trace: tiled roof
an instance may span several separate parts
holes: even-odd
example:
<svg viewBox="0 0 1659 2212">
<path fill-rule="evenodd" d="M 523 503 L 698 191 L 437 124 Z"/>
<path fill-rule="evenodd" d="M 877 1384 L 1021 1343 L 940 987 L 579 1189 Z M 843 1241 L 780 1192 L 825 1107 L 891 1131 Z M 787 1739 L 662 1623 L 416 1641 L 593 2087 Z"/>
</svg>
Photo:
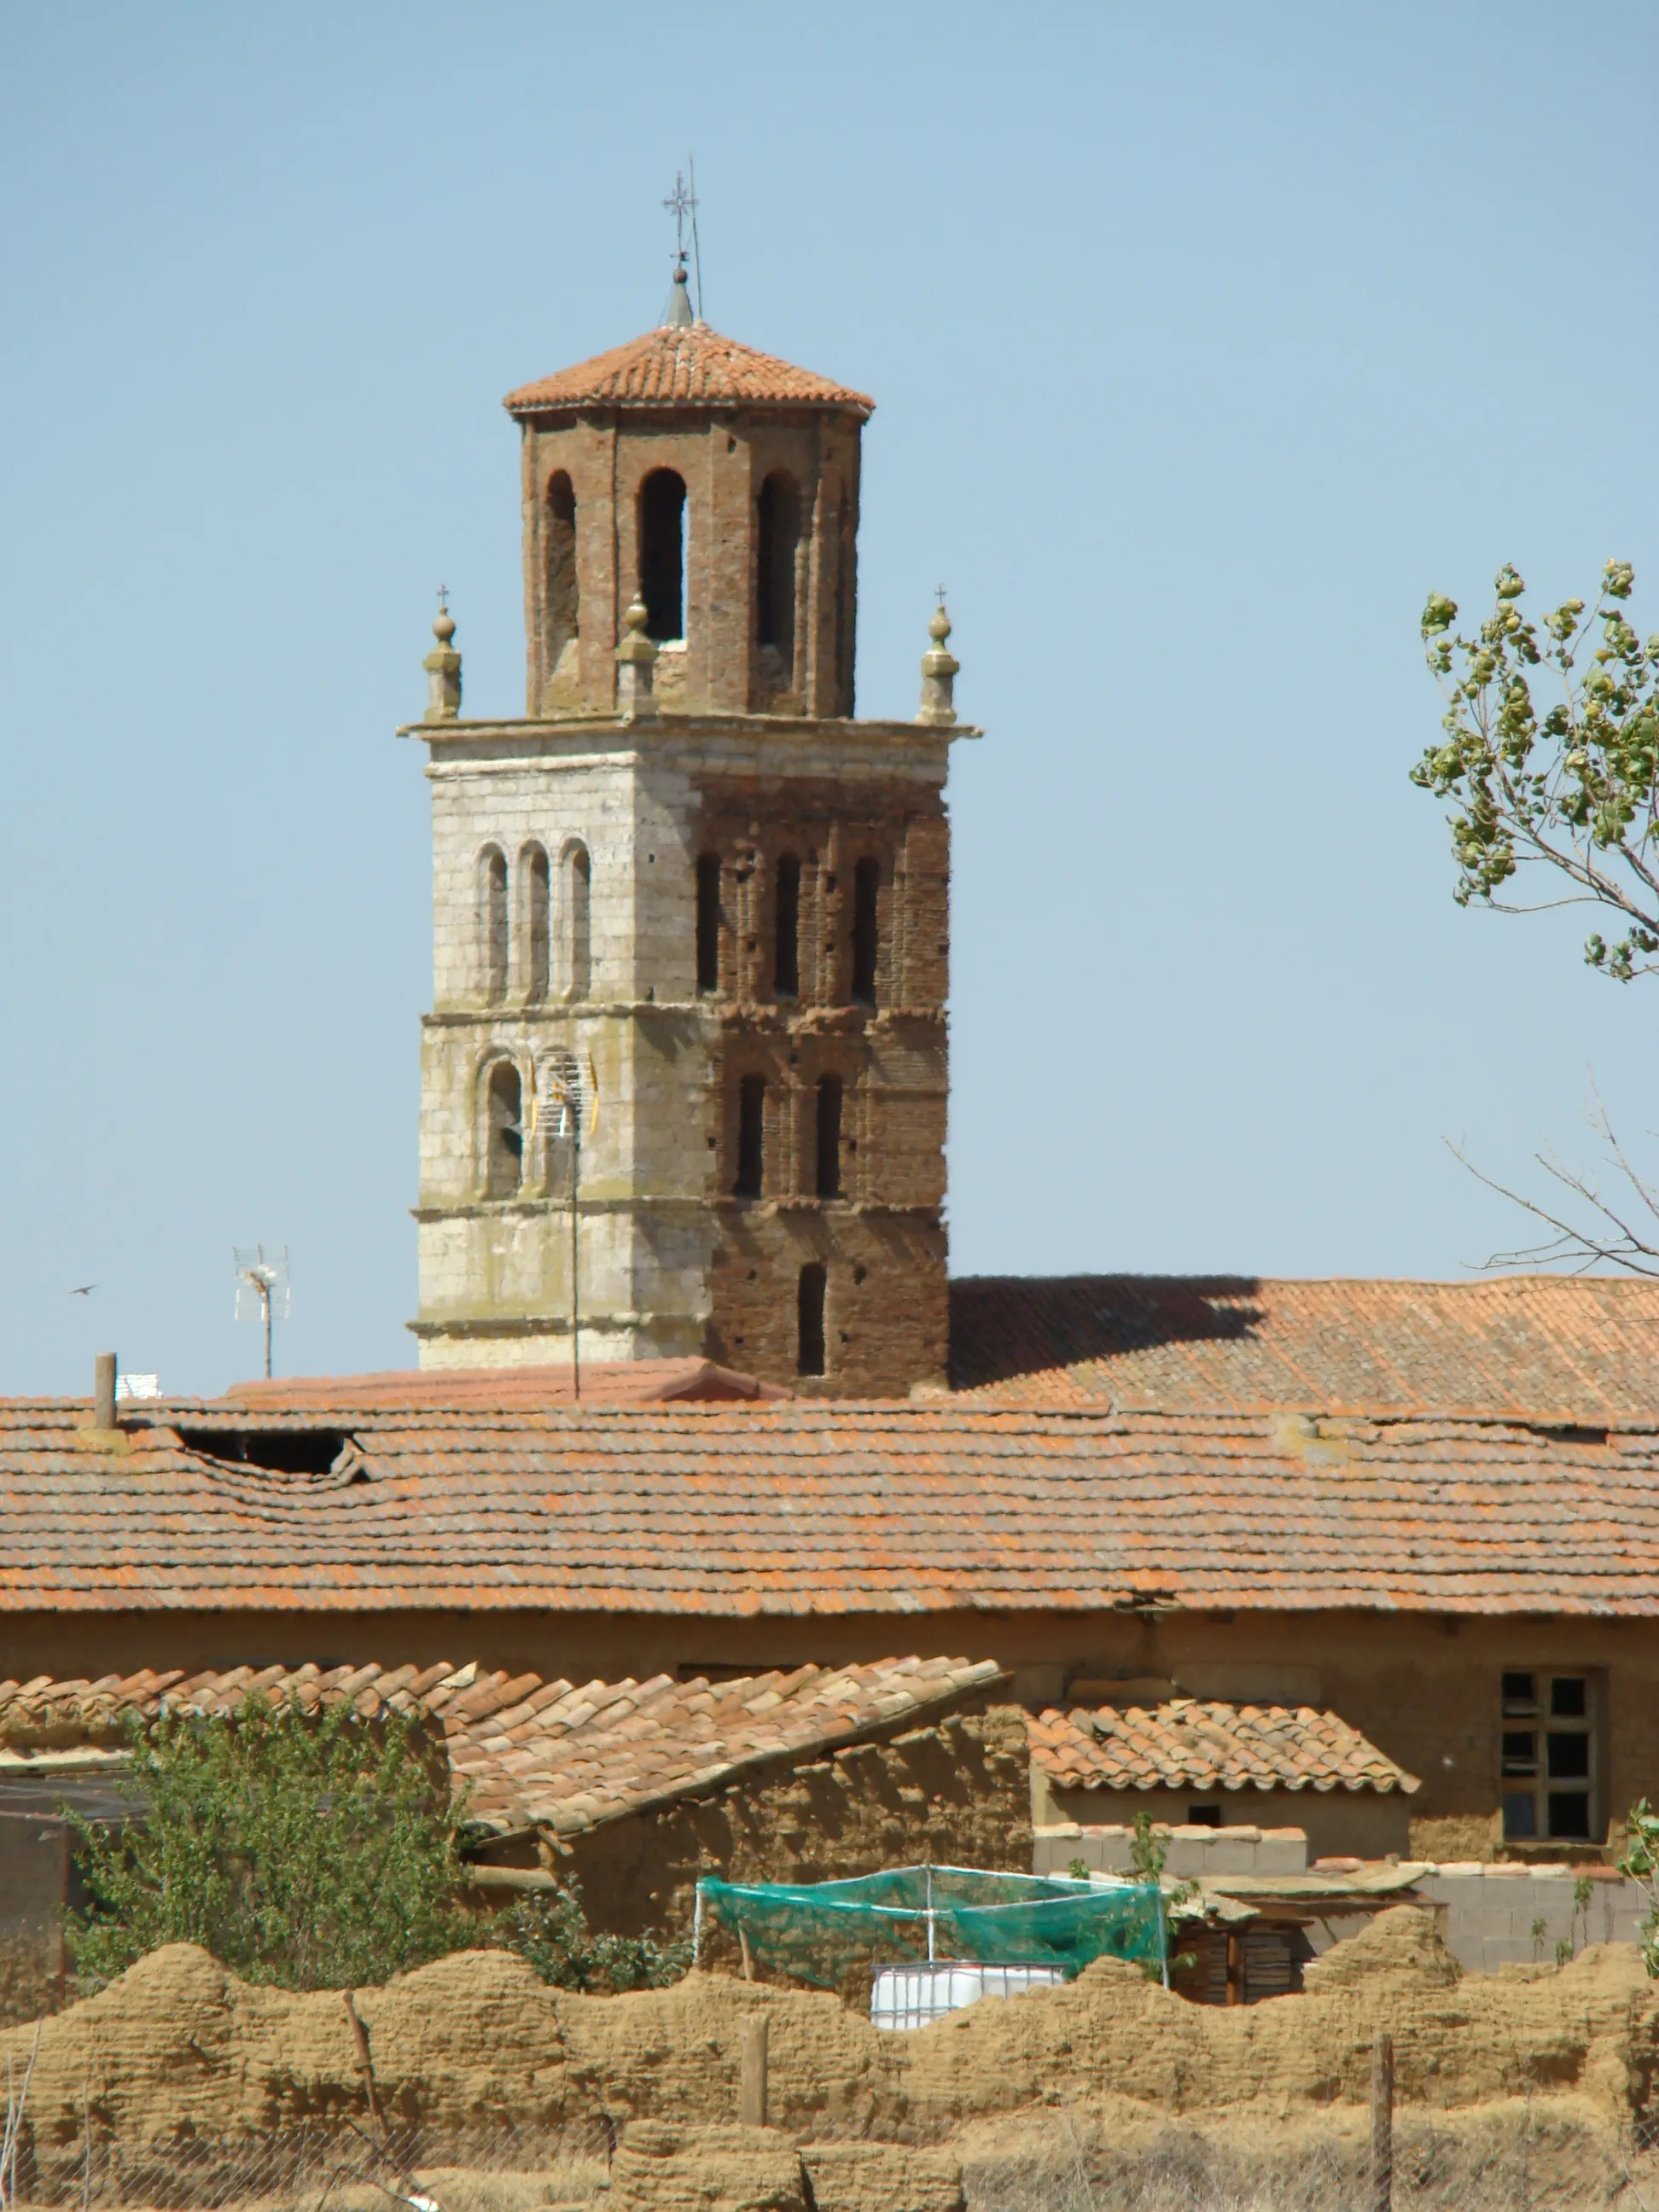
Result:
<svg viewBox="0 0 1659 2212">
<path fill-rule="evenodd" d="M 1653 1421 L 1589 1429 L 1462 1417 L 1144 1414 L 938 1401 L 453 1413 L 375 1411 L 335 1421 L 212 1405 L 125 1407 L 122 1449 L 101 1449 L 78 1429 L 84 1406 L 0 1401 L 0 1611 L 384 1610 L 408 1607 L 733 1618 L 1095 1611 L 1147 1607 L 1659 1615 L 1659 1437 Z M 248 1462 L 262 1453 L 317 1470 L 282 1473 Z"/>
<path fill-rule="evenodd" d="M 569 1365 L 533 1364 L 524 1367 L 391 1370 L 353 1376 L 263 1379 L 234 1386 L 215 1403 L 259 1408 L 274 1413 L 335 1412 L 348 1413 L 379 1409 L 500 1411 L 574 1404 Z M 698 1357 L 683 1358 L 582 1364 L 582 1404 L 607 1407 L 677 1402 L 734 1401 L 786 1398 L 789 1392 Z"/>
<path fill-rule="evenodd" d="M 701 325 L 659 327 L 604 354 L 517 389 L 502 404 L 516 416 L 584 405 L 653 408 L 675 405 L 831 407 L 867 417 L 875 404 L 867 396 L 734 341 Z"/>
<path fill-rule="evenodd" d="M 707 1680 L 572 1683 L 468 1667 L 246 1668 L 189 1675 L 147 1670 L 128 1677 L 0 1682 L 0 1756 L 120 1741 L 124 1716 L 170 1708 L 204 1714 L 234 1711 L 249 1694 L 330 1706 L 350 1699 L 364 1714 L 421 1709 L 442 1723 L 453 1778 L 471 1786 L 472 1815 L 499 1832 L 538 1825 L 567 1834 L 678 1797 L 724 1786 L 757 1767 L 823 1756 L 842 1746 L 904 1729 L 979 1696 L 1006 1679 L 994 1662 L 904 1657 L 831 1669 L 811 1666 L 711 1683 Z"/>
<path fill-rule="evenodd" d="M 1208 1411 L 1267 1407 L 1516 1412 L 1589 1419 L 1659 1414 L 1659 1280 L 1521 1276 L 1455 1284 L 1386 1280 L 1264 1280 L 1246 1277 L 960 1278 L 951 1285 L 951 1370 L 957 1389 L 994 1392 L 999 1398 Z"/>
<path fill-rule="evenodd" d="M 1170 1789 L 1414 1792 L 1420 1784 L 1335 1714 L 1305 1706 L 1294 1708 L 1176 1699 L 1155 1706 L 1049 1709 L 1027 1717 L 1032 1758 L 1054 1786 L 1069 1790 L 1137 1790 Z"/>
</svg>

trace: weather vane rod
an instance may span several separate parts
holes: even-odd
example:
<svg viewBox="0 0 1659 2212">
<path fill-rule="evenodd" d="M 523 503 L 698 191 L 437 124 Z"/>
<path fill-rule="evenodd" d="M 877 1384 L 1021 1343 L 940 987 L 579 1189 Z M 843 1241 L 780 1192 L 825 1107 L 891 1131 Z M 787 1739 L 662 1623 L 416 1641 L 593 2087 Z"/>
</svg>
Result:
<svg viewBox="0 0 1659 2212">
<path fill-rule="evenodd" d="M 676 258 L 678 265 L 684 268 L 687 259 L 685 233 L 689 223 L 691 241 L 690 254 L 696 282 L 697 319 L 703 320 L 700 250 L 697 224 L 698 200 L 695 190 L 695 158 L 689 155 L 686 171 L 677 173 L 673 192 L 663 200 L 662 206 L 674 216 L 676 228 Z"/>
</svg>

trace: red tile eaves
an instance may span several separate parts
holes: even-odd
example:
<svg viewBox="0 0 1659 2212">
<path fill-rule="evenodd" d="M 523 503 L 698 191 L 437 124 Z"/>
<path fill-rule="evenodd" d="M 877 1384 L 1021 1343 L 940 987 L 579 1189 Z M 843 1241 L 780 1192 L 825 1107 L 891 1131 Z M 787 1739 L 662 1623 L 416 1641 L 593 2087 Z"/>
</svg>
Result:
<svg viewBox="0 0 1659 2212">
<path fill-rule="evenodd" d="M 722 336 L 703 324 L 689 326 L 660 326 L 601 355 L 514 390 L 502 403 L 510 413 L 521 416 L 573 407 L 799 406 L 836 409 L 867 418 L 875 405 L 870 397 Z"/>
</svg>

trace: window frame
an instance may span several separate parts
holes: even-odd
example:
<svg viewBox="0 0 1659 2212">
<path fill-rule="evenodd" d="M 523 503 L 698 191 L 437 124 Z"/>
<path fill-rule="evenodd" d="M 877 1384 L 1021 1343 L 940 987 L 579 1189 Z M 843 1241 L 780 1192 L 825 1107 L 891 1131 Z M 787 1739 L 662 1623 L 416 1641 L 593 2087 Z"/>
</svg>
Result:
<svg viewBox="0 0 1659 2212">
<path fill-rule="evenodd" d="M 1605 1838 L 1602 1731 L 1606 1686 L 1597 1668 L 1534 1665 L 1503 1668 L 1498 1686 L 1498 1790 L 1503 1839 L 1506 1846 L 1543 1847 L 1561 1844 L 1595 1844 Z M 1574 1826 L 1563 1802 L 1583 1800 L 1585 1810 L 1583 1826 Z M 1553 1772 L 1559 1744 L 1562 1765 Z M 1572 1711 L 1575 1688 L 1580 1710 Z"/>
</svg>

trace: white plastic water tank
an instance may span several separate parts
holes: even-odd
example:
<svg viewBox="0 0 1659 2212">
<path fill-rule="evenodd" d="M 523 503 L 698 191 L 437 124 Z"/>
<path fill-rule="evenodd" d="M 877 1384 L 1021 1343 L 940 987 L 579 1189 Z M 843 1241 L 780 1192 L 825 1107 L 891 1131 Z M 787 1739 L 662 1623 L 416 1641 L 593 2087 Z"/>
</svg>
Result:
<svg viewBox="0 0 1659 2212">
<path fill-rule="evenodd" d="M 1032 1988 L 1060 1984 L 1066 1977 L 1059 1966 L 1046 1965 L 994 1965 L 956 1961 L 878 1968 L 872 1987 L 871 2021 L 878 2029 L 907 2030 L 922 2027 L 988 1996 L 1006 1997 L 1019 1995 Z"/>
</svg>

